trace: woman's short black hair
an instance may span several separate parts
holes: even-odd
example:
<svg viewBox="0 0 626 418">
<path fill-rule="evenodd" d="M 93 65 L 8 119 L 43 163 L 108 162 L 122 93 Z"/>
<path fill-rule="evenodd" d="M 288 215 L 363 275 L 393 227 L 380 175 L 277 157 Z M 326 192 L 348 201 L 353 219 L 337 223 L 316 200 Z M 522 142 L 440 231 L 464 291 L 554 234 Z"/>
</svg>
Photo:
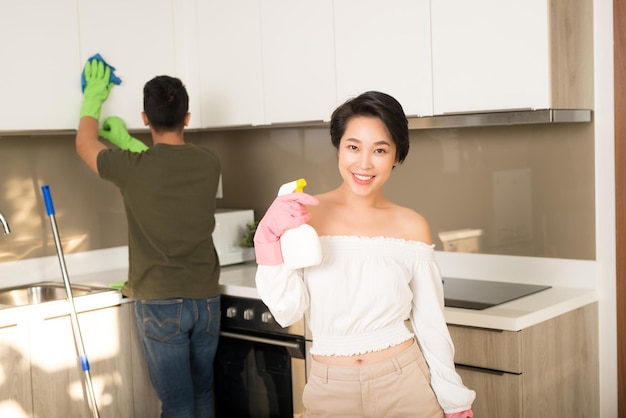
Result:
<svg viewBox="0 0 626 418">
<path fill-rule="evenodd" d="M 188 112 L 189 100 L 188 94 L 184 85 L 180 79 L 164 75 L 153 78 L 144 85 L 143 94 L 144 94 L 143 101 L 144 110 L 152 128 L 157 131 L 173 131 L 183 129 L 186 116 Z"/>
<path fill-rule="evenodd" d="M 396 158 L 398 163 L 402 163 L 408 154 L 409 148 L 409 141 L 408 122 L 401 104 L 394 98 L 388 94 L 376 91 L 369 91 L 347 101 L 335 109 L 331 117 L 330 126 L 330 134 L 332 143 L 338 150 L 341 138 L 344 134 L 348 122 L 352 117 L 361 116 L 377 117 L 383 122 L 396 146 Z"/>
</svg>

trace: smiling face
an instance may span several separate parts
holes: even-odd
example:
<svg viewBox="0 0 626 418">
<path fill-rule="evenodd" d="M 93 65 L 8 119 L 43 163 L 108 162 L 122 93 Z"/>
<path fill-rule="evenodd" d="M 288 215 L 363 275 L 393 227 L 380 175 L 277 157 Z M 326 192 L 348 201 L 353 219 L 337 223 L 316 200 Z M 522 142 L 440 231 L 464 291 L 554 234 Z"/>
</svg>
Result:
<svg viewBox="0 0 626 418">
<path fill-rule="evenodd" d="M 353 116 L 347 123 L 345 131 L 341 139 L 338 149 L 338 167 L 345 184 L 356 194 L 364 196 L 380 191 L 390 175 L 393 167 L 397 164 L 396 153 L 396 145 L 384 124 L 378 117 L 360 116 Z"/>
</svg>

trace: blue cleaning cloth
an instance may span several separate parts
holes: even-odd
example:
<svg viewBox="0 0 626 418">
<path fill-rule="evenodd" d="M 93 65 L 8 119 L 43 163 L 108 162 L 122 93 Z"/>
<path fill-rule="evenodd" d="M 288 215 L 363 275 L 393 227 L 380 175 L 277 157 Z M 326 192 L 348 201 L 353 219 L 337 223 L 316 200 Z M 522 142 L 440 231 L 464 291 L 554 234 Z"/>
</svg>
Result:
<svg viewBox="0 0 626 418">
<path fill-rule="evenodd" d="M 114 74 L 116 68 L 110 65 L 101 57 L 99 53 L 94 55 L 88 59 L 88 62 L 94 59 L 97 59 L 103 62 L 104 65 L 109 67 L 111 71 L 110 72 L 110 82 L 111 82 L 116 85 L 120 85 L 122 81 L 121 80 L 121 79 Z M 84 68 L 81 74 L 81 86 L 83 93 L 86 85 L 86 82 L 84 74 Z"/>
</svg>

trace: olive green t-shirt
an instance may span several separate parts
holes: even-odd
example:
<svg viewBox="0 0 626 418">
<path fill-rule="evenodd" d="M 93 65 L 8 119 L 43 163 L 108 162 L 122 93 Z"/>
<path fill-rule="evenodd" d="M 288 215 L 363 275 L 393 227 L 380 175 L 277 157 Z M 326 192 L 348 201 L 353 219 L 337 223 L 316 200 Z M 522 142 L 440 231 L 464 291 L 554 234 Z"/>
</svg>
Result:
<svg viewBox="0 0 626 418">
<path fill-rule="evenodd" d="M 219 294 L 219 281 L 220 267 L 212 236 L 215 225 L 216 196 L 221 169 L 219 157 L 210 149 L 190 144 L 178 145 L 158 144 L 144 152 L 140 153 L 111 149 L 101 151 L 96 159 L 100 177 L 113 182 L 121 191 L 127 216 L 129 240 L 129 271 L 128 280 L 122 289 L 124 295 L 138 299 L 186 298 L 203 299 Z"/>
</svg>

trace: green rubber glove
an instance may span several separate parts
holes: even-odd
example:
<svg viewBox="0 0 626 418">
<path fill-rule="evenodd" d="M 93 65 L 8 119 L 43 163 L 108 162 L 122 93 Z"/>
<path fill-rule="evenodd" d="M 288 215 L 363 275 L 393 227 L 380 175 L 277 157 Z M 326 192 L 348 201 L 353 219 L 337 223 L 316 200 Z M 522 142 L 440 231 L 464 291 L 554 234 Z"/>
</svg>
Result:
<svg viewBox="0 0 626 418">
<path fill-rule="evenodd" d="M 102 105 L 107 99 L 113 84 L 110 80 L 110 74 L 111 70 L 109 66 L 105 66 L 101 60 L 93 59 L 86 63 L 83 72 L 85 79 L 85 87 L 83 93 L 84 97 L 80 112 L 80 117 L 90 116 L 98 120 L 100 116 Z"/>
<path fill-rule="evenodd" d="M 125 123 L 121 118 L 114 116 L 109 116 L 103 123 L 103 128 L 99 131 L 99 135 L 117 146 L 121 149 L 133 152 L 143 152 L 149 148 L 142 142 L 129 134 Z"/>
</svg>

